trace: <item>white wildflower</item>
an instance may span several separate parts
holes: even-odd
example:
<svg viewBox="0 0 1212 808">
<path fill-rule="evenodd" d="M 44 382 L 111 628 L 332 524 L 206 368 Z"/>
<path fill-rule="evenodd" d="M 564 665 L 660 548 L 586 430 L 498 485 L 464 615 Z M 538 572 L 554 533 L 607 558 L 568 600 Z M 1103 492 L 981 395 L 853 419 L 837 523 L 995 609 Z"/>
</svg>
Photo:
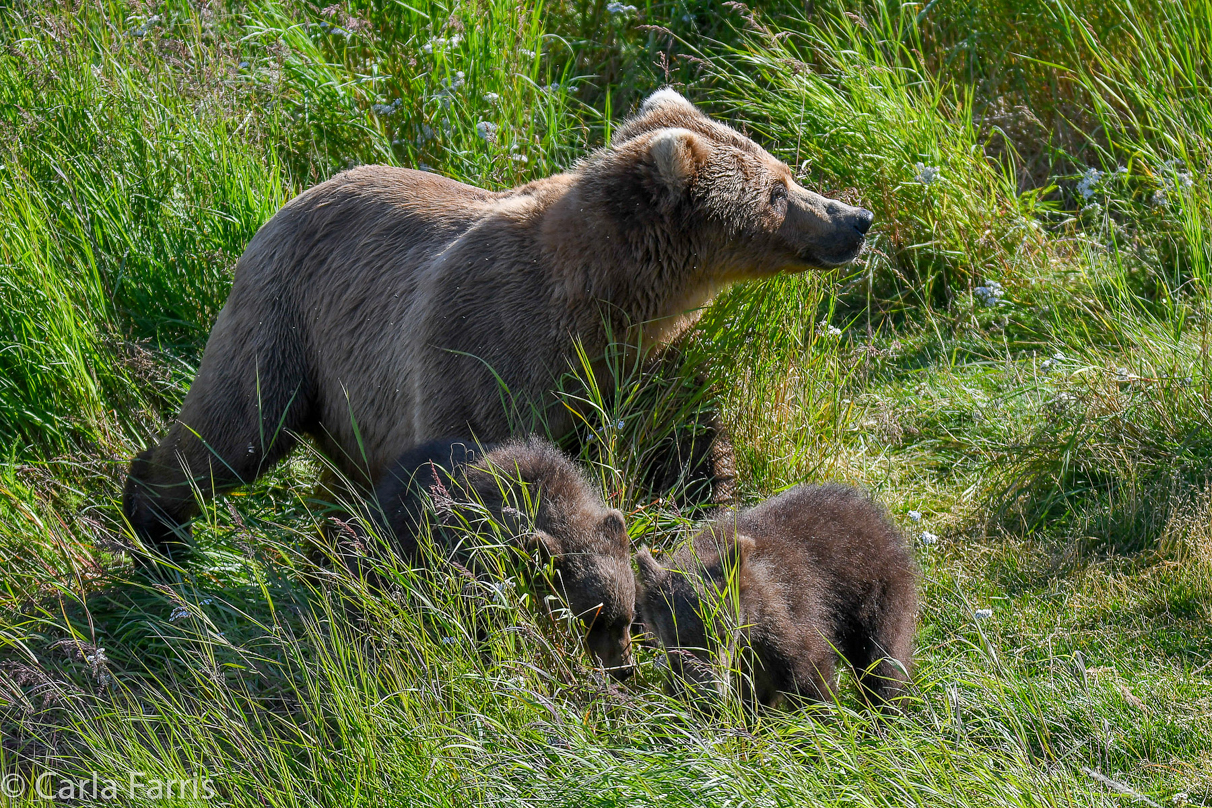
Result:
<svg viewBox="0 0 1212 808">
<path fill-rule="evenodd" d="M 518 51 L 521 55 L 531 59 L 533 59 L 536 55 L 535 51 L 529 49 L 523 48 L 519 48 Z"/>
<path fill-rule="evenodd" d="M 974 295 L 979 298 L 983 306 L 987 307 L 991 307 L 1001 303 L 1004 295 L 1003 287 L 998 281 L 987 280 L 983 286 L 979 286 L 974 289 Z"/>
<path fill-rule="evenodd" d="M 157 15 L 153 15 L 142 25 L 129 31 L 127 35 L 138 38 L 145 36 L 151 29 L 155 25 L 160 22 L 160 17 Z"/>
<path fill-rule="evenodd" d="M 930 546 L 938 542 L 938 536 L 932 532 L 926 531 L 922 531 L 920 538 L 921 545 Z"/>
<path fill-rule="evenodd" d="M 932 185 L 941 178 L 941 168 L 934 166 L 927 166 L 921 162 L 917 162 L 915 165 L 917 172 L 916 180 L 920 183 L 927 186 Z"/>
<path fill-rule="evenodd" d="M 917 523 L 922 520 L 922 516 L 921 512 L 914 510 L 908 511 L 908 517 L 912 522 Z"/>
<path fill-rule="evenodd" d="M 461 34 L 456 34 L 448 39 L 441 37 L 433 37 L 428 40 L 422 48 L 422 51 L 427 54 L 431 54 L 436 50 L 445 50 L 449 48 L 457 47 L 462 40 Z"/>
<path fill-rule="evenodd" d="M 992 609 L 986 608 L 984 609 L 979 609 L 974 612 L 974 616 L 976 620 L 981 621 L 990 619 L 993 613 Z"/>
<path fill-rule="evenodd" d="M 843 330 L 833 325 L 822 319 L 818 324 L 818 327 L 828 336 L 834 338 L 842 337 Z"/>
<path fill-rule="evenodd" d="M 377 116 L 384 117 L 393 115 L 398 112 L 402 105 L 402 99 L 397 98 L 389 104 L 383 103 L 379 103 L 372 105 L 372 110 Z"/>
<path fill-rule="evenodd" d="M 492 92 L 483 94 L 483 100 L 487 103 L 491 104 L 495 104 L 499 101 L 500 97 L 498 93 Z"/>
<path fill-rule="evenodd" d="M 1089 201 L 1094 194 L 1096 186 L 1100 183 L 1104 173 L 1094 168 L 1088 168 L 1084 173 L 1076 188 L 1086 201 Z"/>
<path fill-rule="evenodd" d="M 189 609 L 184 605 L 178 605 L 173 610 L 169 618 L 169 622 L 175 622 L 188 616 L 190 613 Z"/>
<path fill-rule="evenodd" d="M 632 5 L 625 5 L 617 0 L 608 4 L 606 8 L 607 12 L 612 15 L 629 15 L 637 12 L 636 6 Z"/>
</svg>

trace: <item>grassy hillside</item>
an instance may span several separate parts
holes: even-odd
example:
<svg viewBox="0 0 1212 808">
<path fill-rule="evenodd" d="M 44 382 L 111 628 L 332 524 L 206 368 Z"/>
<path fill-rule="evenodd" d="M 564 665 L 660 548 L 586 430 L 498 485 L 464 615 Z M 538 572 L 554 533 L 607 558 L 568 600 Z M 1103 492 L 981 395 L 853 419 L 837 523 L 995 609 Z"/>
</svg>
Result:
<svg viewBox="0 0 1212 808">
<path fill-rule="evenodd" d="M 1212 369 L 1208 368 L 1212 262 L 1212 2 L 1030 0 L 769 4 L 759 13 L 737 3 L 473 2 L 141 2 L 24 0 L 0 14 L 0 765 L 0 775 L 49 780 L 210 777 L 214 803 L 240 805 L 1014 805 L 1207 804 L 1212 794 Z M 815 188 L 876 211 L 871 250 L 845 270 L 734 288 L 710 307 L 686 348 L 693 367 L 707 367 L 735 437 L 748 502 L 804 480 L 846 480 L 876 490 L 914 541 L 923 571 L 918 670 L 906 714 L 874 723 L 850 695 L 811 714 L 697 716 L 662 694 L 659 655 L 643 650 L 640 675 L 620 688 L 600 679 L 567 634 L 530 614 L 525 588 L 492 590 L 479 611 L 468 609 L 461 582 L 391 568 L 391 596 L 310 568 L 303 554 L 325 516 L 311 495 L 322 463 L 306 449 L 260 483 L 209 506 L 195 528 L 204 557 L 173 585 L 152 586 L 131 573 L 117 504 L 125 463 L 176 414 L 246 241 L 293 194 L 355 163 L 418 166 L 493 189 L 558 172 L 601 143 L 644 94 L 668 82 L 760 141 Z M 626 406 L 604 414 L 602 490 L 631 517 L 633 540 L 667 548 L 693 518 L 633 497 L 621 483 L 647 437 Z M 207 803 L 191 791 L 171 804 Z M 11 804 L 42 804 L 29 790 Z"/>
</svg>

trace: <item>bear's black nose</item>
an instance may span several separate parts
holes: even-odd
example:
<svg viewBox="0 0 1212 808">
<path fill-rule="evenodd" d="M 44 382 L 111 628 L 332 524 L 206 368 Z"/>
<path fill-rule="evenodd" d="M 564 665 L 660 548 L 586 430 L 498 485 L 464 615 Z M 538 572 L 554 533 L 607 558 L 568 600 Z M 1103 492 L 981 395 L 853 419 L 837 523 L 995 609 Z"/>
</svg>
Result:
<svg viewBox="0 0 1212 808">
<path fill-rule="evenodd" d="M 855 229 L 861 234 L 865 235 L 868 231 L 874 219 L 874 215 L 870 210 L 859 208 L 854 223 Z"/>
</svg>

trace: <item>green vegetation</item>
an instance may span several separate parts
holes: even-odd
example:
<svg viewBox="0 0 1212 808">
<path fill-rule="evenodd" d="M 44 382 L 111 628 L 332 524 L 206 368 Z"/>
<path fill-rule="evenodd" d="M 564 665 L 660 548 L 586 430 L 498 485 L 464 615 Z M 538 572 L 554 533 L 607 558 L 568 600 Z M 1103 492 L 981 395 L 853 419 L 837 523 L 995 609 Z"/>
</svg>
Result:
<svg viewBox="0 0 1212 808">
<path fill-rule="evenodd" d="M 329 7 L 264 1 L 20 0 L 0 17 L 0 774 L 53 778 L 212 777 L 216 802 L 240 805 L 1079 805 L 1212 802 L 1212 368 L 1208 367 L 1212 288 L 1212 2 L 1029 0 L 770 4 L 759 14 L 737 3 L 467 2 L 369 0 Z M 527 592 L 496 592 L 488 617 L 467 609 L 460 582 L 389 568 L 390 597 L 345 574 L 316 575 L 303 556 L 323 517 L 311 498 L 321 461 L 305 450 L 260 483 L 210 506 L 195 528 L 205 556 L 174 586 L 151 586 L 131 575 L 117 503 L 126 461 L 176 413 L 245 243 L 289 196 L 353 163 L 396 162 L 497 189 L 554 172 L 600 144 L 643 95 L 668 81 L 766 145 L 815 187 L 876 211 L 873 249 L 850 269 L 735 288 L 710 307 L 687 346 L 690 367 L 708 367 L 736 439 L 745 498 L 752 501 L 801 480 L 843 479 L 875 489 L 917 544 L 924 575 L 918 671 L 906 713 L 878 724 L 849 695 L 810 714 L 698 716 L 662 694 L 657 654 L 641 652 L 642 674 L 619 688 L 599 679 L 570 639 L 525 608 Z M 634 539 L 668 547 L 687 521 L 620 486 L 646 439 L 638 419 L 612 410 L 603 491 L 630 514 Z M 477 619 L 510 627 L 476 643 Z"/>
</svg>

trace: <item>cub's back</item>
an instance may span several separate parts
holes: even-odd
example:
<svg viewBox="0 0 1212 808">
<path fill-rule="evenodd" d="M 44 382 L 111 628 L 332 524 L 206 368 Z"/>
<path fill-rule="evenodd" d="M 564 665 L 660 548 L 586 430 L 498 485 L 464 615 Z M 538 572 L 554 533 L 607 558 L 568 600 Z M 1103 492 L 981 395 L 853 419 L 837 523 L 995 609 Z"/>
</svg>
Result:
<svg viewBox="0 0 1212 808">
<path fill-rule="evenodd" d="M 797 486 L 740 514 L 736 519 L 737 532 L 756 538 L 755 559 L 767 562 L 767 568 L 787 585 L 822 575 L 841 589 L 867 588 L 877 582 L 900 576 L 914 565 L 907 544 L 881 505 L 859 489 L 839 484 Z"/>
</svg>

